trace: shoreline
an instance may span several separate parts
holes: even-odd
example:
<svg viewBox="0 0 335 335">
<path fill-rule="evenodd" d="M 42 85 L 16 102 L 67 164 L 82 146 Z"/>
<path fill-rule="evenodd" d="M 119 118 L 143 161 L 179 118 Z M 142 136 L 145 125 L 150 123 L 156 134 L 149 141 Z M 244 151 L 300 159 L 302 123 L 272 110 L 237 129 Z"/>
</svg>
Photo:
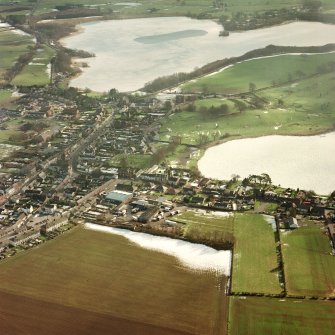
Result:
<svg viewBox="0 0 335 335">
<path fill-rule="evenodd" d="M 258 138 L 274 136 L 291 137 L 314 137 L 318 136 L 323 137 L 322 135 L 335 134 L 335 127 L 332 128 L 334 129 L 328 130 L 326 129 L 310 133 L 310 134 L 305 133 L 301 134 L 275 134 L 255 136 L 240 137 L 236 136 L 233 138 L 225 139 L 214 142 L 209 143 L 199 149 L 201 150 L 201 154 L 195 161 L 196 167 L 202 177 L 203 177 L 220 180 L 226 180 L 222 178 L 217 178 L 206 176 L 199 170 L 199 162 L 204 156 L 207 150 L 232 141 L 254 139 L 258 139 Z M 328 195 L 329 193 L 325 193 L 318 191 L 316 191 L 317 194 L 322 195 Z M 273 184 L 276 185 L 281 185 L 279 184 Z M 264 172 L 268 173 L 267 171 Z"/>
<path fill-rule="evenodd" d="M 104 21 L 121 21 L 127 19 L 142 19 L 166 17 L 166 16 L 143 16 L 128 18 L 112 18 L 104 16 L 99 16 L 99 17 L 71 19 L 57 19 L 50 21 L 56 24 L 63 22 L 68 22 L 73 23 L 73 28 L 76 30 L 74 31 L 56 41 L 63 47 L 68 48 L 67 43 L 65 41 L 66 39 L 80 34 L 85 32 L 85 28 L 81 25 L 90 22 L 100 23 Z M 288 25 L 297 21 L 288 20 L 281 23 L 273 25 L 265 26 L 261 28 L 245 30 L 233 31 L 232 32 L 237 34 L 245 32 L 256 31 L 261 31 L 265 29 L 273 28 Z M 192 79 L 192 80 L 196 80 L 203 77 L 212 75 L 225 69 L 225 68 L 230 65 L 225 65 L 220 68 L 213 71 Z M 162 89 L 156 92 L 145 92 L 148 94 L 156 93 L 167 91 L 171 91 L 186 83 L 184 82 L 177 86 L 169 87 Z M 252 59 L 261 59 L 267 57 L 273 57 L 286 54 L 287 53 L 279 53 L 274 55 L 266 56 L 253 57 Z M 75 67 L 75 63 L 81 60 L 80 58 L 73 58 L 72 64 L 71 66 Z M 74 76 L 69 78 L 69 82 L 81 75 L 77 74 Z M 217 20 L 213 19 L 205 19 L 208 21 L 218 24 Z M 143 86 L 137 90 L 128 91 L 128 90 L 123 92 L 130 93 L 143 89 Z M 189 18 L 192 20 L 198 20 L 192 17 L 184 16 L 175 16 L 178 17 L 182 17 Z M 310 23 L 326 24 L 326 23 L 315 21 L 311 22 L 307 21 Z M 214 62 L 209 62 L 202 67 L 206 67 Z M 261 50 L 256 48 L 247 52 Z M 102 93 L 107 90 L 101 91 L 91 90 Z M 216 62 L 222 61 L 224 59 L 218 59 Z M 298 22 L 308 22 L 299 20 Z M 241 60 L 243 61 L 238 61 L 238 63 L 244 61 L 246 60 Z M 237 57 L 228 57 L 231 58 L 239 58 Z M 236 63 L 234 63 L 229 66 L 235 65 Z M 173 16 L 167 16 L 169 17 L 175 17 Z M 301 55 L 304 52 L 300 52 Z M 238 57 L 242 57 L 242 55 Z"/>
<path fill-rule="evenodd" d="M 75 30 L 68 35 L 57 40 L 57 42 L 61 44 L 63 47 L 68 48 L 64 40 L 77 35 L 81 34 L 85 32 L 85 28 L 80 25 L 83 23 L 79 23 L 74 26 Z"/>
<path fill-rule="evenodd" d="M 198 163 L 200 159 L 204 156 L 205 152 L 210 148 L 235 140 L 242 140 L 253 139 L 262 137 L 273 136 L 294 137 L 311 137 L 315 136 L 326 135 L 335 132 L 335 126 L 331 129 L 326 129 L 314 132 L 309 133 L 297 134 L 291 134 L 287 133 L 283 134 L 270 134 L 260 135 L 250 136 L 232 135 L 228 138 L 207 143 L 200 147 L 199 148 L 198 146 L 199 150 L 203 151 L 201 155 L 196 161 L 197 166 L 198 168 Z"/>
</svg>

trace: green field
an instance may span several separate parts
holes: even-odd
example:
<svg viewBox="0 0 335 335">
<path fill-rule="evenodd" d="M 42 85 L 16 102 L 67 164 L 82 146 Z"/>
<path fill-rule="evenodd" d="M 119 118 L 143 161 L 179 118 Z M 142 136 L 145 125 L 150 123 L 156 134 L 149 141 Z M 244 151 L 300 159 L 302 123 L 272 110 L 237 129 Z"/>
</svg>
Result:
<svg viewBox="0 0 335 335">
<path fill-rule="evenodd" d="M 177 215 L 172 218 L 173 220 L 184 224 L 183 233 L 185 237 L 203 237 L 211 239 L 219 238 L 223 240 L 227 238 L 230 239 L 233 235 L 234 216 L 233 214 L 227 217 L 215 215 L 215 212 L 209 213 L 204 213 L 204 211 L 199 212 L 189 210 Z"/>
<path fill-rule="evenodd" d="M 331 249 L 328 236 L 320 229 L 320 225 L 310 224 L 308 226 L 300 228 L 291 232 L 282 233 L 281 236 L 287 291 L 289 295 L 308 296 L 317 296 L 324 297 L 335 296 L 335 257 L 331 255 Z"/>
<path fill-rule="evenodd" d="M 135 2 L 139 5 L 127 5 L 126 2 L 120 2 L 117 0 L 113 0 L 109 2 L 104 2 L 100 0 L 56 0 L 51 2 L 46 0 L 39 0 L 35 6 L 35 14 L 39 14 L 49 12 L 59 5 L 78 5 L 94 9 L 99 9 L 102 14 L 112 13 L 124 16 L 146 16 L 155 14 L 160 16 L 167 15 L 195 15 L 200 14 L 215 18 L 225 14 L 231 14 L 241 12 L 262 12 L 268 10 L 284 8 L 290 8 L 297 5 L 297 2 L 292 0 L 287 1 L 279 0 L 268 1 L 266 0 L 255 0 L 251 1 L 241 0 L 228 0 L 224 2 L 225 6 L 221 5 L 219 1 L 215 2 L 204 0 L 182 0 L 170 1 L 164 0 L 160 1 L 146 0 Z M 323 10 L 329 13 L 334 7 L 332 0 L 322 0 Z M 33 9 L 32 2 L 26 0 L 18 2 L 17 6 L 27 6 Z M 0 0 L 0 3 L 9 3 L 5 0 Z M 28 10 L 20 12 L 23 14 L 30 11 Z M 13 12 L 16 7 L 11 6 Z"/>
<path fill-rule="evenodd" d="M 92 231 L 77 227 L 59 237 L 40 246 L 8 259 L 0 264 L 0 291 L 60 305 L 67 306 L 129 320 L 195 334 L 209 335 L 217 328 L 225 329 L 222 308 L 225 298 L 219 287 L 222 279 L 213 273 L 207 272 L 202 273 L 189 270 L 180 265 L 174 257 L 140 248 L 122 237 L 106 233 Z"/>
<path fill-rule="evenodd" d="M 284 112 L 290 112 L 293 114 L 297 113 L 303 121 L 307 122 L 310 121 L 314 124 L 326 125 L 327 120 L 330 125 L 334 124 L 335 118 L 335 98 L 333 93 L 335 88 L 334 72 L 330 71 L 328 74 L 324 74 L 316 77 L 307 79 L 297 83 L 280 87 L 274 89 L 270 89 L 260 93 L 260 96 L 270 101 L 274 105 L 278 104 L 278 100 L 281 99 L 282 103 L 280 110 Z"/>
<path fill-rule="evenodd" d="M 194 103 L 195 106 L 197 110 L 198 110 L 203 107 L 207 108 L 214 107 L 218 107 L 224 104 L 226 104 L 229 108 L 231 112 L 237 112 L 236 107 L 233 101 L 229 99 L 221 98 L 208 98 L 210 99 L 196 100 Z"/>
<path fill-rule="evenodd" d="M 45 46 L 38 50 L 35 56 L 29 64 L 25 66 L 19 74 L 12 80 L 12 84 L 21 86 L 46 85 L 50 82 L 50 78 L 49 74 L 50 68 L 50 60 L 55 55 L 55 51 L 49 47 Z"/>
<path fill-rule="evenodd" d="M 268 298 L 250 297 L 243 298 L 237 297 L 230 297 L 229 335 L 234 335 L 294 335 L 333 335 L 335 327 L 335 305 L 334 301 L 320 301 L 298 300 L 291 299 L 281 300 Z"/>
<path fill-rule="evenodd" d="M 0 107 L 6 107 L 10 106 L 13 101 L 15 100 L 12 96 L 13 91 L 9 89 L 0 89 Z"/>
<path fill-rule="evenodd" d="M 148 12 L 158 15 L 185 15 L 189 13 L 194 14 L 205 13 L 216 17 L 228 11 L 232 13 L 237 12 L 242 10 L 247 11 L 255 11 L 279 8 L 285 7 L 286 9 L 297 4 L 293 1 L 274 0 L 271 3 L 265 0 L 249 1 L 242 0 L 238 1 L 230 0 L 226 1 L 227 5 L 227 9 L 215 8 L 212 2 L 205 0 L 195 0 L 173 1 L 173 2 L 165 0 L 161 1 L 145 0 L 139 2 L 138 6 L 127 5 L 123 2 L 115 0 L 108 2 L 103 2 L 100 0 L 57 0 L 52 2 L 45 0 L 38 1 L 36 14 L 47 12 L 59 5 L 78 4 L 93 8 L 99 8 L 104 13 L 108 13 L 112 10 L 123 15 L 148 15 Z M 28 1 L 21 1 L 19 5 L 32 4 Z M 325 3 L 330 2 L 330 0 L 326 0 Z M 1 0 L 0 2 L 5 2 L 5 0 Z"/>
<path fill-rule="evenodd" d="M 0 83 L 4 81 L 4 75 L 7 69 L 9 69 L 18 58 L 29 50 L 28 47 L 34 45 L 33 41 L 31 37 L 26 35 L 21 35 L 8 30 L 0 30 L 0 46 L 1 44 L 0 53 Z"/>
<path fill-rule="evenodd" d="M 276 134 L 283 135 L 310 135 L 333 130 L 335 123 L 335 97 L 333 93 L 335 89 L 334 73 L 330 73 L 303 80 L 298 83 L 291 84 L 281 87 L 268 89 L 257 94 L 266 102 L 259 108 L 252 106 L 251 97 L 246 97 L 244 101 L 247 110 L 238 113 L 232 108 L 233 115 L 220 116 L 215 118 L 206 116 L 197 109 L 192 112 L 184 110 L 173 115 L 166 119 L 161 128 L 161 138 L 166 139 L 175 134 L 182 134 L 182 143 L 199 144 L 200 133 L 206 133 L 208 138 L 207 142 L 215 142 L 219 131 L 219 139 L 225 138 L 224 134 L 236 137 L 253 137 Z M 208 105 L 217 104 L 219 99 L 209 99 Z M 205 100 L 201 100 L 195 104 L 205 104 Z"/>
<path fill-rule="evenodd" d="M 283 55 L 272 57 L 268 57 L 241 62 L 214 75 L 204 77 L 186 84 L 182 86 L 182 90 L 186 92 L 202 92 L 205 90 L 210 93 L 234 93 L 249 92 L 249 83 L 254 83 L 256 89 L 268 87 L 295 80 L 299 80 L 305 76 L 309 76 L 315 74 L 322 65 L 335 61 L 335 53 L 326 53 L 328 54 L 304 55 Z"/>
<path fill-rule="evenodd" d="M 112 166 L 123 166 L 140 169 L 148 168 L 148 167 L 152 166 L 152 157 L 151 155 L 141 154 L 130 154 L 126 155 L 122 154 L 121 154 L 114 156 L 108 163 Z"/>
<path fill-rule="evenodd" d="M 279 294 L 282 290 L 279 283 L 278 274 L 278 266 L 276 252 L 276 248 L 273 229 L 267 222 L 262 215 L 250 214 L 236 214 L 235 218 L 234 227 L 235 243 L 233 261 L 232 284 L 232 292 L 238 293 L 241 292 L 273 294 Z"/>
</svg>

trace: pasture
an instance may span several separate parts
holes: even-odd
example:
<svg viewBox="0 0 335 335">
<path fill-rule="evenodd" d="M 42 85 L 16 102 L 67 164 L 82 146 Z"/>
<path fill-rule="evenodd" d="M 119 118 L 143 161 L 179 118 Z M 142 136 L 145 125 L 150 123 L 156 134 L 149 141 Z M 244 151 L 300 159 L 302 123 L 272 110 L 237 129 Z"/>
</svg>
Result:
<svg viewBox="0 0 335 335">
<path fill-rule="evenodd" d="M 15 304 L 31 305 L 22 319 L 22 309 L 14 309 L 12 314 L 7 313 L 7 320 L 15 320 L 15 326 L 32 330 L 41 327 L 46 324 L 38 318 L 34 318 L 34 314 L 46 307 L 52 320 L 49 327 L 53 327 L 56 323 L 58 327 L 66 328 L 69 321 L 66 311 L 70 309 L 70 315 L 76 315 L 68 325 L 80 327 L 80 320 L 90 313 L 91 317 L 87 321 L 91 328 L 99 319 L 103 319 L 101 327 L 111 324 L 110 333 L 117 334 L 226 334 L 225 316 L 227 312 L 226 299 L 223 292 L 225 278 L 214 273 L 193 271 L 182 266 L 174 257 L 141 248 L 131 243 L 123 237 L 77 227 L 61 236 L 40 246 L 8 259 L 0 264 L 0 291 L 2 295 L 6 294 L 8 298 L 1 302 L 1 308 L 8 311 Z M 0 329 L 8 325 L 6 319 L 0 318 Z M 55 328 L 46 333 L 56 333 Z M 145 327 L 140 331 L 136 331 L 139 326 Z M 55 311 L 56 318 L 51 317 Z M 118 326 L 112 323 L 119 321 Z M 33 301 L 32 305 L 26 302 Z M 9 295 L 13 295 L 13 300 Z"/>
<path fill-rule="evenodd" d="M 171 2 L 164 0 L 159 2 L 151 0 L 142 0 L 138 2 L 123 2 L 116 0 L 108 2 L 102 2 L 99 0 L 84 0 L 80 1 L 76 0 L 58 0 L 51 3 L 47 0 L 43 0 L 37 3 L 36 12 L 37 14 L 51 11 L 51 10 L 57 6 L 66 5 L 79 5 L 90 8 L 99 8 L 102 13 L 109 13 L 113 11 L 118 15 L 127 16 L 147 16 L 152 13 L 160 16 L 167 15 L 185 15 L 189 14 L 196 15 L 202 13 L 216 17 L 225 13 L 225 9 L 231 13 L 234 13 L 242 10 L 249 12 L 280 8 L 289 8 L 297 3 L 280 0 L 272 1 L 270 4 L 267 0 L 255 1 L 248 1 L 242 0 L 238 1 L 228 0 L 226 8 L 220 7 L 219 2 L 217 6 L 213 5 L 213 3 L 205 0 L 196 0 L 178 1 Z M 28 0 L 26 4 L 30 4 Z"/>
<path fill-rule="evenodd" d="M 282 290 L 279 283 L 278 274 L 278 267 L 274 234 L 272 227 L 265 219 L 263 215 L 251 214 L 236 214 L 234 224 L 234 228 L 235 244 L 233 258 L 232 285 L 232 292 L 237 293 L 252 293 L 279 294 Z"/>
<path fill-rule="evenodd" d="M 29 47 L 35 45 L 31 37 L 27 35 L 22 35 L 18 33 L 8 30 L 0 30 L 0 46 L 1 44 L 0 53 L 0 83 L 6 82 L 4 77 L 7 70 L 12 67 L 15 61 L 22 55 L 29 51 Z"/>
<path fill-rule="evenodd" d="M 329 238 L 319 224 L 311 223 L 305 226 L 290 232 L 281 232 L 282 249 L 284 261 L 285 276 L 288 295 L 327 297 L 335 297 L 335 257 L 331 255 L 331 247 L 329 243 Z"/>
<path fill-rule="evenodd" d="M 104 2 L 100 0 L 57 0 L 52 2 L 45 0 L 41 0 L 36 5 L 34 9 L 35 14 L 50 12 L 58 6 L 70 5 L 83 7 L 86 8 L 99 9 L 103 15 L 112 13 L 121 17 L 147 16 L 152 15 L 168 16 L 177 15 L 197 15 L 202 14 L 203 16 L 217 18 L 224 14 L 231 15 L 240 12 L 263 12 L 269 10 L 294 7 L 297 3 L 292 0 L 288 1 L 278 0 L 274 0 L 270 2 L 266 0 L 255 0 L 251 1 L 241 0 L 228 0 L 223 4 L 219 1 L 214 2 L 209 2 L 205 0 L 177 0 L 172 2 L 165 0 L 159 1 L 145 0 L 130 2 L 114 0 L 108 2 Z M 322 3 L 324 12 L 330 12 L 334 7 L 332 0 L 324 0 Z M 20 6 L 25 6 L 34 8 L 29 0 L 24 0 L 19 3 Z M 0 0 L 0 3 L 9 3 L 4 0 Z M 14 6 L 13 11 L 16 11 Z"/>
<path fill-rule="evenodd" d="M 287 299 L 277 299 L 261 297 L 230 297 L 229 335 L 236 335 L 244 334 L 257 335 L 316 335 L 333 335 L 335 327 L 335 305 L 333 301 L 318 301 Z"/>
<path fill-rule="evenodd" d="M 16 98 L 12 97 L 13 91 L 10 89 L 0 89 L 0 107 L 8 107 L 12 104 L 15 99 Z"/>
<path fill-rule="evenodd" d="M 233 114 L 213 118 L 202 113 L 197 108 L 193 111 L 186 111 L 187 106 L 180 112 L 174 114 L 166 119 L 161 128 L 161 138 L 166 139 L 175 134 L 182 134 L 182 142 L 189 144 L 200 144 L 201 133 L 207 135 L 206 142 L 213 142 L 231 137 L 230 139 L 262 136 L 269 135 L 310 135 L 322 133 L 333 130 L 335 122 L 335 97 L 333 93 L 335 89 L 335 82 L 333 73 L 328 73 L 303 80 L 299 82 L 286 85 L 281 87 L 271 88 L 258 93 L 263 102 L 263 106 L 253 106 L 251 97 L 246 97 L 242 100 L 245 105 L 245 110 L 238 112 L 232 108 Z M 209 99 L 208 105 L 214 105 L 218 100 Z M 204 105 L 206 100 L 201 100 L 194 105 Z"/>
<path fill-rule="evenodd" d="M 20 86 L 33 86 L 35 85 L 40 86 L 47 85 L 50 81 L 50 60 L 55 55 L 55 51 L 49 47 L 43 45 L 43 48 L 38 49 L 35 56 L 30 63 L 26 65 L 18 75 L 12 80 L 12 84 Z"/>
<path fill-rule="evenodd" d="M 152 166 L 152 157 L 151 155 L 143 154 L 130 154 L 126 155 L 122 154 L 115 155 L 109 162 L 110 167 L 111 166 L 116 166 L 121 167 L 119 166 L 128 167 L 142 169 Z"/>
<path fill-rule="evenodd" d="M 206 76 L 186 84 L 181 87 L 184 92 L 202 92 L 205 90 L 210 93 L 223 93 L 227 94 L 248 92 L 250 83 L 254 84 L 256 89 L 258 89 L 296 80 L 300 80 L 306 76 L 312 75 L 318 72 L 322 66 L 330 62 L 335 62 L 335 53 L 324 53 L 326 54 L 304 55 L 282 55 L 271 57 L 267 57 L 240 62 L 216 74 Z"/>
</svg>

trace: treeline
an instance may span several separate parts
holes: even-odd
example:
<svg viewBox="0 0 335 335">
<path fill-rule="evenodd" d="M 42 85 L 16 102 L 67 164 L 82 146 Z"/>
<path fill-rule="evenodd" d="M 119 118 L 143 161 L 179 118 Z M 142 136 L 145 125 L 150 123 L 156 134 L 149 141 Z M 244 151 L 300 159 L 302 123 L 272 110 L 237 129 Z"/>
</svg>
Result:
<svg viewBox="0 0 335 335">
<path fill-rule="evenodd" d="M 95 54 L 93 53 L 88 52 L 84 50 L 75 49 L 63 48 L 64 52 L 66 52 L 69 56 L 73 57 L 82 58 L 86 58 L 95 57 Z"/>
<path fill-rule="evenodd" d="M 231 113 L 230 107 L 226 104 L 223 104 L 219 106 L 215 106 L 205 107 L 203 106 L 199 108 L 199 111 L 201 115 L 202 115 L 204 119 L 212 118 L 216 118 L 227 115 Z"/>
<path fill-rule="evenodd" d="M 74 57 L 83 58 L 94 57 L 94 54 L 81 50 L 73 50 L 65 48 L 59 48 L 57 53 L 53 60 L 54 72 L 57 73 L 61 73 L 73 75 L 79 72 L 79 69 L 73 68 L 72 65 L 72 58 Z"/>
<path fill-rule="evenodd" d="M 128 230 L 134 230 L 156 236 L 164 236 L 189 242 L 193 243 L 202 244 L 210 247 L 217 250 L 232 250 L 235 242 L 235 239 L 232 233 L 223 233 L 215 231 L 210 235 L 197 230 L 192 231 L 192 234 L 186 235 L 188 236 L 183 236 L 183 229 L 179 226 L 173 227 L 169 227 L 168 230 L 161 227 L 156 228 L 156 227 L 148 225 L 142 225 L 136 226 L 136 228 L 124 226 L 113 225 L 111 226 L 115 227 Z M 105 224 L 109 227 L 111 225 Z"/>
<path fill-rule="evenodd" d="M 67 19 L 84 17 L 99 16 L 101 15 L 101 12 L 99 8 L 89 8 L 77 5 L 59 5 L 61 6 L 56 6 L 55 9 L 59 8 L 59 11 L 55 11 L 50 13 L 43 14 L 39 16 L 39 20 L 52 19 Z"/>
<path fill-rule="evenodd" d="M 241 31 L 257 29 L 277 25 L 282 23 L 286 21 L 291 21 L 296 19 L 298 14 L 298 10 L 290 8 L 290 9 L 283 8 L 279 10 L 268 10 L 262 13 L 256 13 L 238 12 L 234 13 L 231 17 L 227 15 L 222 15 L 219 20 L 223 26 L 225 30 L 230 31 Z"/>
<path fill-rule="evenodd" d="M 318 11 L 301 11 L 285 9 L 282 9 L 278 11 L 273 10 L 271 11 L 267 11 L 261 14 L 257 14 L 251 15 L 246 13 L 238 12 L 231 18 L 225 15 L 220 18 L 220 22 L 223 26 L 226 31 L 242 31 L 258 29 L 272 26 L 281 24 L 288 21 L 294 21 L 298 20 L 303 21 L 309 21 L 335 24 L 335 13 L 322 13 Z"/>
<path fill-rule="evenodd" d="M 211 232 L 203 232 L 199 229 L 194 228 L 183 238 L 192 243 L 198 243 L 206 245 L 217 250 L 232 250 L 235 242 L 235 238 L 233 234 L 228 232 L 220 232 L 215 230 Z"/>
<path fill-rule="evenodd" d="M 58 40 L 62 38 L 67 36 L 76 31 L 75 24 L 68 23 L 66 22 L 62 22 L 62 24 L 56 23 L 45 23 L 37 24 L 36 26 L 36 30 L 37 30 L 40 37 L 41 38 L 45 40 Z"/>
<path fill-rule="evenodd" d="M 181 136 L 175 135 L 177 136 L 173 136 L 170 142 L 167 146 L 162 147 L 158 149 L 157 150 L 157 151 L 153 153 L 152 158 L 152 163 L 154 164 L 158 164 L 162 162 L 166 157 L 168 155 L 174 152 L 177 148 L 180 143 L 181 145 L 181 140 L 182 140 Z"/>
<path fill-rule="evenodd" d="M 11 67 L 7 69 L 5 73 L 3 75 L 3 79 L 8 83 L 10 83 L 17 74 L 32 60 L 36 53 L 37 45 L 34 47 L 29 47 L 29 51 L 25 53 L 18 57 L 18 58 Z"/>
<path fill-rule="evenodd" d="M 29 123 L 24 123 L 24 124 L 20 126 L 20 130 L 24 132 L 31 131 L 40 132 L 45 129 L 48 128 L 48 124 L 44 122 L 37 122 L 33 123 L 27 122 Z"/>
<path fill-rule="evenodd" d="M 334 24 L 335 22 L 335 13 L 318 13 L 311 12 L 307 13 L 298 13 L 300 14 L 296 17 L 300 20 L 305 21 L 314 21 L 318 22 Z"/>
<path fill-rule="evenodd" d="M 74 57 L 83 58 L 94 57 L 94 54 L 83 50 L 71 49 L 63 47 L 59 44 L 58 45 L 56 56 L 52 60 L 53 65 L 53 69 L 55 73 L 62 73 L 67 74 L 74 75 L 80 70 L 72 68 L 72 58 Z M 38 39 L 40 42 L 47 43 L 51 40 L 56 41 L 76 31 L 75 24 L 73 23 L 66 23 L 62 24 L 56 23 L 47 23 L 43 24 L 39 24 L 36 26 Z"/>
<path fill-rule="evenodd" d="M 317 53 L 335 51 L 335 44 L 326 44 L 328 45 L 320 46 L 300 47 L 280 46 L 270 45 L 264 48 L 250 51 L 241 56 L 237 57 L 227 58 L 212 62 L 204 66 L 189 73 L 177 73 L 167 76 L 160 77 L 146 84 L 143 89 L 144 91 L 152 93 L 161 90 L 180 85 L 182 83 L 202 76 L 216 71 L 226 66 L 231 65 L 246 60 L 258 57 L 269 56 L 278 54 L 295 53 Z"/>
</svg>

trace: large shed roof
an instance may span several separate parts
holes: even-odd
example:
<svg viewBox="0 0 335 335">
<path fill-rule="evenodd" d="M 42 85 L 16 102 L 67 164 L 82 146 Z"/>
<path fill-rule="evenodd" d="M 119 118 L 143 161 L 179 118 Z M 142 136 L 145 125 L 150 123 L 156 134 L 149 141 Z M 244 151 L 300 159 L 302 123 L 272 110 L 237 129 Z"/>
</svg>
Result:
<svg viewBox="0 0 335 335">
<path fill-rule="evenodd" d="M 106 199 L 112 201 L 123 202 L 130 198 L 132 195 L 132 193 L 116 190 L 111 192 L 110 192 L 106 195 Z"/>
</svg>

